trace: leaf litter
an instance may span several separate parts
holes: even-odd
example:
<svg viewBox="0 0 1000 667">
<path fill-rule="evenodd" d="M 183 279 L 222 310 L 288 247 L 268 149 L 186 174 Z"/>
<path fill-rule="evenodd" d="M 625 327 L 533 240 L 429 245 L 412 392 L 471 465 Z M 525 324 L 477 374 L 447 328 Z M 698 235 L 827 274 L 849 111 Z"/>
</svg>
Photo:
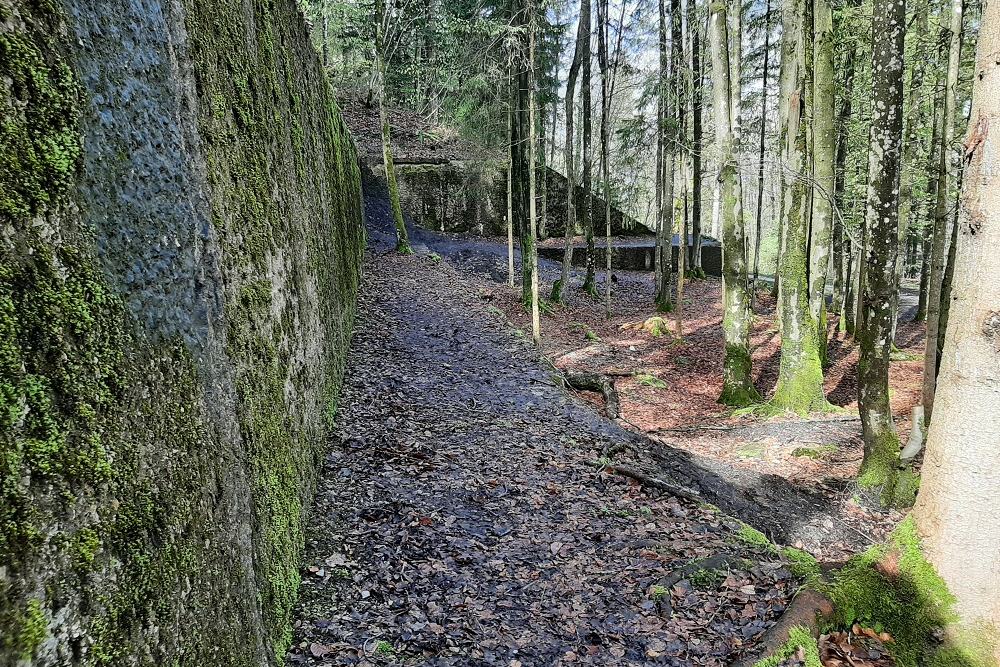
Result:
<svg viewBox="0 0 1000 667">
<path fill-rule="evenodd" d="M 527 343 L 487 312 L 481 299 L 463 289 L 454 270 L 425 258 L 376 253 L 369 256 L 331 451 L 325 461 L 309 529 L 294 641 L 286 662 L 290 665 L 537 665 L 590 664 L 725 665 L 775 623 L 799 584 L 787 563 L 767 549 L 739 541 L 739 524 L 715 509 L 652 489 L 590 465 L 595 457 L 615 444 L 628 445 L 628 436 L 557 386 Z M 682 566 L 720 554 L 728 556 L 724 571 L 694 571 L 662 591 L 657 585 Z"/>
</svg>

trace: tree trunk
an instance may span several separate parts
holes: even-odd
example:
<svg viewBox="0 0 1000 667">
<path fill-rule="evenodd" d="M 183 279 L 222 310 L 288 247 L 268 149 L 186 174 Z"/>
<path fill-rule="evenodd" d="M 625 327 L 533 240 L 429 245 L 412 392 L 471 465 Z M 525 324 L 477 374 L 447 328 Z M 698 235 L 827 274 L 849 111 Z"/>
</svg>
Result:
<svg viewBox="0 0 1000 667">
<path fill-rule="evenodd" d="M 575 107 L 575 91 L 583 54 L 582 40 L 589 39 L 589 31 L 583 19 L 581 2 L 581 20 L 579 21 L 573 58 L 570 67 L 566 87 L 565 109 L 566 115 L 565 152 L 567 188 L 566 205 L 566 217 L 564 235 L 565 242 L 561 276 L 553 286 L 551 300 L 558 303 L 564 302 L 563 294 L 568 286 L 570 270 L 572 264 L 573 248 L 572 240 L 576 230 L 576 171 L 574 150 L 575 140 L 574 115 Z"/>
<path fill-rule="evenodd" d="M 913 203 L 914 175 L 918 150 L 920 146 L 920 133 L 923 117 L 923 101 L 922 97 L 924 66 L 927 60 L 925 51 L 919 47 L 926 38 L 928 31 L 928 21 L 927 0 L 917 0 L 918 5 L 914 13 L 912 33 L 917 41 L 911 70 L 908 96 L 909 102 L 905 127 L 906 136 L 904 141 L 899 196 L 899 219 L 898 244 L 901 249 L 906 247 L 914 211 Z M 899 312 L 901 286 L 905 264 L 905 255 L 901 253 L 897 259 L 895 271 L 895 285 L 892 304 L 893 317 L 890 341 L 894 344 Z"/>
<path fill-rule="evenodd" d="M 377 75 L 377 88 L 380 118 L 384 168 L 396 235 L 396 250 L 403 254 L 412 254 L 412 249 L 409 242 L 401 207 L 391 148 L 391 137 L 387 106 L 385 77 L 386 73 L 385 56 L 386 35 L 389 25 L 389 15 L 386 9 L 385 0 L 376 0 L 376 46 L 375 50 Z"/>
<path fill-rule="evenodd" d="M 766 0 L 763 54 L 763 75 L 761 109 L 761 124 L 758 145 L 758 193 L 755 223 L 753 276 L 750 286 L 750 308 L 752 312 L 756 297 L 759 275 L 763 204 L 764 197 L 765 153 L 765 140 L 766 136 L 769 64 L 771 18 L 771 0 Z"/>
<path fill-rule="evenodd" d="M 928 175 L 926 209 L 924 231 L 922 242 L 921 279 L 917 313 L 914 321 L 925 321 L 927 316 L 927 306 L 930 286 L 931 266 L 933 259 L 933 245 L 936 222 L 936 202 L 938 183 L 940 176 L 940 138 L 942 130 L 944 97 L 944 88 L 943 78 L 939 67 L 936 77 L 933 111 L 931 144 L 928 154 L 926 169 Z"/>
<path fill-rule="evenodd" d="M 534 165 L 531 161 L 534 151 L 532 144 L 534 133 L 531 123 L 530 102 L 530 42 L 527 7 L 522 5 L 514 10 L 512 24 L 520 30 L 522 42 L 514 60 L 514 86 L 515 90 L 512 125 L 511 156 L 513 220 L 518 232 L 521 257 L 521 300 L 526 309 L 533 308 L 532 287 L 534 276 L 532 257 L 536 251 L 533 224 L 534 199 L 533 195 Z"/>
<path fill-rule="evenodd" d="M 746 271 L 745 240 L 741 211 L 742 203 L 739 198 L 737 164 L 733 150 L 734 135 L 732 121 L 740 119 L 732 111 L 731 74 L 733 70 L 729 61 L 727 8 L 724 2 L 711 3 L 709 23 L 713 82 L 713 108 L 716 121 L 716 140 L 721 163 L 720 176 L 722 225 L 723 229 L 723 287 L 724 297 L 723 330 L 725 345 L 723 373 L 723 388 L 718 402 L 732 406 L 744 406 L 758 401 L 760 397 L 752 383 L 749 341 L 751 315 Z"/>
<path fill-rule="evenodd" d="M 536 200 L 537 180 L 537 152 L 538 145 L 536 113 L 536 27 L 535 0 L 525 0 L 527 7 L 528 35 L 527 112 L 528 138 L 527 136 L 528 156 L 527 162 L 529 182 L 528 192 L 529 208 L 527 243 L 522 245 L 522 265 L 529 265 L 530 283 L 530 291 L 529 296 L 532 327 L 532 337 L 536 346 L 540 346 L 540 327 L 537 240 L 536 228 L 537 222 Z"/>
<path fill-rule="evenodd" d="M 596 297 L 596 280 L 592 180 L 592 163 L 591 148 L 592 140 L 591 59 L 591 0 L 581 0 L 580 19 L 586 38 L 582 43 L 583 51 L 581 56 L 582 78 L 581 87 L 582 109 L 582 183 L 584 202 L 582 219 L 586 240 L 586 271 L 583 289 L 586 293 Z"/>
<path fill-rule="evenodd" d="M 611 269 L 612 257 L 610 171 L 609 165 L 610 153 L 610 85 L 608 55 L 608 29 L 609 23 L 608 0 L 598 0 L 598 59 L 601 82 L 601 125 L 600 140 L 601 162 L 601 176 L 603 183 L 604 211 L 606 234 L 605 261 L 606 265 L 605 288 L 605 312 L 607 317 L 611 317 Z"/>
<path fill-rule="evenodd" d="M 833 18 L 830 0 L 813 0 L 813 140 L 813 183 L 809 278 L 809 295 L 810 313 L 817 330 L 821 363 L 826 363 L 827 317 L 825 294 L 832 236 L 833 198 L 835 186 L 834 160 L 836 156 L 835 95 L 833 49 Z"/>
<path fill-rule="evenodd" d="M 673 249 L 674 172 L 676 148 L 678 141 L 678 114 L 679 104 L 676 93 L 679 83 L 679 71 L 681 59 L 681 21 L 679 0 L 671 0 L 670 11 L 671 48 L 669 67 L 667 62 L 665 9 L 661 2 L 661 19 L 663 23 L 661 42 L 660 65 L 661 82 L 660 93 L 663 98 L 664 110 L 663 192 L 661 206 L 661 274 L 656 299 L 658 310 L 670 313 L 673 309 L 672 289 Z"/>
<path fill-rule="evenodd" d="M 938 363 L 936 372 L 940 372 L 941 357 L 943 350 L 950 317 L 950 311 L 953 289 L 955 267 L 954 263 L 957 253 L 958 228 L 962 179 L 962 171 L 960 168 L 956 184 L 958 192 L 952 227 L 946 266 L 942 282 L 938 333 L 937 340 L 938 354 L 937 359 Z"/>
<path fill-rule="evenodd" d="M 814 320 L 809 315 L 807 272 L 808 256 L 808 198 L 805 177 L 808 170 L 805 157 L 807 127 L 802 121 L 804 110 L 805 35 L 803 28 L 803 0 L 786 2 L 782 9 L 783 21 L 781 79 L 782 160 L 785 183 L 782 221 L 784 230 L 780 265 L 781 353 L 778 384 L 772 402 L 776 407 L 802 414 L 828 407 L 823 392 L 823 376 L 819 353 L 818 335 Z"/>
<path fill-rule="evenodd" d="M 536 179 L 536 188 L 539 192 L 538 197 L 539 204 L 537 234 L 539 240 L 547 239 L 547 168 L 545 144 L 547 139 L 546 135 L 544 115 L 540 107 L 536 112 L 539 119 L 537 125 L 538 131 L 536 145 L 537 156 Z"/>
<path fill-rule="evenodd" d="M 834 196 L 835 201 L 833 246 L 834 278 L 832 310 L 840 314 L 840 329 L 845 332 L 848 312 L 846 293 L 851 290 L 851 266 L 850 255 L 851 247 L 844 224 L 846 176 L 846 164 L 849 134 L 848 125 L 852 112 L 852 103 L 855 63 L 858 47 L 856 45 L 847 52 L 844 68 L 845 74 L 840 107 L 837 120 L 837 139 Z M 848 259 L 845 267 L 845 239 Z"/>
<path fill-rule="evenodd" d="M 1000 439 L 1000 393 L 996 389 L 1000 384 L 1000 261 L 1000 183 L 995 166 L 1000 162 L 1000 147 L 995 134 L 1000 125 L 1000 70 L 994 62 L 1000 49 L 1000 3 L 983 3 L 973 90 L 972 120 L 965 144 L 966 175 L 956 257 L 955 280 L 949 328 L 941 368 L 935 417 L 929 432 L 922 479 L 915 514 L 926 555 L 957 599 L 956 612 L 969 627 L 979 624 L 1000 632 L 1000 599 L 996 594 L 996 576 L 1000 569 L 1000 524 L 990 519 L 1000 515 L 1000 459 L 997 455 L 997 443 Z M 975 628 L 976 636 L 984 636 L 981 628 Z M 1000 652 L 995 649 L 994 659 L 1000 659 Z"/>
<path fill-rule="evenodd" d="M 508 270 L 508 284 L 510 288 L 515 288 L 514 247 L 514 230 L 513 182 L 514 176 L 512 159 L 514 143 L 514 120 L 516 104 L 516 98 L 513 69 L 510 69 L 510 87 L 508 121 L 508 136 L 509 156 L 507 168 L 507 248 Z"/>
<path fill-rule="evenodd" d="M 859 487 L 879 492 L 883 504 L 896 504 L 896 471 L 900 445 L 893 421 L 889 399 L 888 375 L 892 342 L 893 296 L 895 289 L 895 270 L 898 251 L 899 191 L 902 142 L 903 60 L 906 19 L 904 0 L 881 0 L 875 7 L 872 32 L 872 117 L 869 144 L 869 182 L 865 217 L 869 251 L 864 260 L 864 287 L 865 317 L 860 334 L 860 358 L 858 366 L 858 400 L 864 443 L 864 455 L 859 474 Z"/>
<path fill-rule="evenodd" d="M 704 72 L 701 54 L 701 35 L 700 22 L 692 11 L 689 15 L 689 24 L 692 28 L 692 46 L 691 55 L 693 83 L 691 93 L 692 141 L 692 153 L 691 168 L 692 172 L 691 199 L 691 228 L 692 244 L 690 256 L 690 272 L 694 277 L 701 278 L 705 276 L 701 263 L 702 245 L 701 216 L 702 184 L 702 140 L 703 80 Z M 690 6 L 695 7 L 693 0 Z"/>
<path fill-rule="evenodd" d="M 941 289 L 944 275 L 946 222 L 949 186 L 953 178 L 954 168 L 951 155 L 955 131 L 954 119 L 957 100 L 957 87 L 961 55 L 963 0 L 951 0 L 951 9 L 949 31 L 949 60 L 944 97 L 942 128 L 939 162 L 939 177 L 937 185 L 937 199 L 934 237 L 932 249 L 931 273 L 929 279 L 925 356 L 924 363 L 923 396 L 925 423 L 930 423 L 932 418 L 936 379 L 938 348 L 932 341 L 937 341 L 940 318 Z"/>
</svg>

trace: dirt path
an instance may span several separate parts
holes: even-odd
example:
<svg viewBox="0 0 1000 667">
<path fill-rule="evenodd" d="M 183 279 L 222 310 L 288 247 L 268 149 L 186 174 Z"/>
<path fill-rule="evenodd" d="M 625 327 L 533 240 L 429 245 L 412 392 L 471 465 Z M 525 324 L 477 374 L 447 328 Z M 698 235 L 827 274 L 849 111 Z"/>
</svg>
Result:
<svg viewBox="0 0 1000 667">
<path fill-rule="evenodd" d="M 628 432 L 558 386 L 529 344 L 484 300 L 461 271 L 429 254 L 401 258 L 389 252 L 383 202 L 369 201 L 370 252 L 338 415 L 336 438 L 325 464 L 309 528 L 302 589 L 289 665 L 502 665 L 611 664 L 723 665 L 753 642 L 782 611 L 797 583 L 785 563 L 769 551 L 739 540 L 741 524 L 701 503 L 683 500 L 594 467 L 591 462 L 612 448 L 631 463 L 696 491 L 704 499 L 788 542 L 829 511 L 822 496 L 801 492 L 784 482 L 703 460 Z M 667 579 L 686 563 L 718 555 L 723 562 Z M 819 526 L 826 539 L 850 539 L 832 527 Z"/>
<path fill-rule="evenodd" d="M 589 409 L 553 385 L 524 342 L 481 313 L 474 300 L 455 289 L 452 275 L 428 258 L 382 256 L 369 262 L 361 315 L 339 412 L 340 438 L 327 460 L 311 526 L 296 644 L 288 664 L 396 664 L 485 665 L 626 664 L 720 665 L 769 626 L 796 585 L 788 569 L 768 554 L 758 554 L 735 538 L 733 523 L 714 511 L 664 495 L 644 492 L 621 477 L 599 473 L 588 463 L 601 449 L 626 439 Z M 669 593 L 674 613 L 667 619 L 652 587 L 679 564 L 720 553 L 751 557 L 752 562 L 712 576 L 711 589 L 699 590 L 686 581 Z"/>
</svg>

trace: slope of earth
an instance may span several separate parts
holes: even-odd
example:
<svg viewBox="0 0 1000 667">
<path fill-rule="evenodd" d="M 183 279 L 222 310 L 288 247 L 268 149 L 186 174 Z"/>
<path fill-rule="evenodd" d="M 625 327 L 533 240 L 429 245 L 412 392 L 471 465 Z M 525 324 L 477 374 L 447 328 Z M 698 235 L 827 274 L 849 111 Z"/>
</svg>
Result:
<svg viewBox="0 0 1000 667">
<path fill-rule="evenodd" d="M 302 589 L 289 665 L 529 665 L 596 664 L 724 665 L 758 638 L 783 610 L 798 584 L 787 563 L 768 548 L 746 542 L 744 525 L 708 505 L 651 489 L 591 464 L 615 450 L 639 447 L 636 438 L 557 386 L 531 346 L 507 326 L 462 273 L 430 253 L 404 258 L 388 252 L 389 235 L 383 202 L 369 200 L 370 246 L 356 330 L 337 416 L 337 436 L 327 459 L 310 525 Z M 728 499 L 750 520 L 754 508 L 715 473 L 682 456 L 669 463 L 681 478 L 720 505 Z"/>
<path fill-rule="evenodd" d="M 403 108 L 393 107 L 388 110 L 390 120 L 393 157 L 397 163 L 429 163 L 472 160 L 486 158 L 489 152 L 477 145 L 460 137 L 454 129 L 432 123 L 421 114 Z M 338 102 L 343 116 L 357 142 L 359 154 L 366 160 L 382 161 L 381 127 L 377 99 L 370 98 L 362 92 L 340 90 L 338 94 Z"/>
</svg>

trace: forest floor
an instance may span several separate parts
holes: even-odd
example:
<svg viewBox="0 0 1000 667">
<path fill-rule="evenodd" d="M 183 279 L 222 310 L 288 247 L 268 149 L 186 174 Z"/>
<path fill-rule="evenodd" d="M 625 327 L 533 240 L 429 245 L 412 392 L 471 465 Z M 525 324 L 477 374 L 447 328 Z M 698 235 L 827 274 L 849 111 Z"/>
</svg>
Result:
<svg viewBox="0 0 1000 667">
<path fill-rule="evenodd" d="M 635 369 L 645 369 L 674 385 L 694 377 L 696 385 L 683 391 L 710 397 L 714 371 L 707 359 L 686 365 L 676 359 L 700 360 L 696 331 L 707 338 L 712 316 L 704 311 L 682 343 L 669 336 L 647 340 L 614 320 L 601 324 L 586 299 L 546 316 L 541 354 L 515 325 L 524 323 L 504 278 L 503 248 L 493 241 L 411 230 L 415 256 L 392 253 L 387 202 L 368 197 L 369 251 L 335 431 L 308 530 L 295 640 L 286 662 L 291 665 L 725 665 L 753 645 L 783 611 L 799 583 L 788 560 L 771 545 L 756 542 L 742 520 L 784 544 L 799 544 L 836 561 L 878 539 L 894 517 L 847 511 L 849 490 L 842 483 L 814 486 L 767 464 L 792 444 L 837 442 L 836 454 L 807 462 L 849 467 L 857 423 L 736 420 L 702 398 L 693 407 L 683 408 L 685 397 L 669 390 L 632 383 Z M 610 368 L 610 360 L 630 373 L 619 378 L 625 420 L 602 417 L 600 405 L 589 403 L 560 386 L 560 374 L 546 360 L 555 356 L 557 367 L 567 365 L 567 352 L 600 343 L 600 352 L 570 354 L 581 367 Z M 616 317 L 631 321 L 642 295 L 620 276 Z M 713 437 L 762 454 L 737 458 L 712 452 Z M 714 289 L 711 280 L 692 284 L 693 303 Z M 615 473 L 619 467 L 678 494 Z M 726 430 L 669 431 L 670 437 L 648 426 Z M 600 340 L 590 340 L 574 324 L 585 321 Z"/>
</svg>

